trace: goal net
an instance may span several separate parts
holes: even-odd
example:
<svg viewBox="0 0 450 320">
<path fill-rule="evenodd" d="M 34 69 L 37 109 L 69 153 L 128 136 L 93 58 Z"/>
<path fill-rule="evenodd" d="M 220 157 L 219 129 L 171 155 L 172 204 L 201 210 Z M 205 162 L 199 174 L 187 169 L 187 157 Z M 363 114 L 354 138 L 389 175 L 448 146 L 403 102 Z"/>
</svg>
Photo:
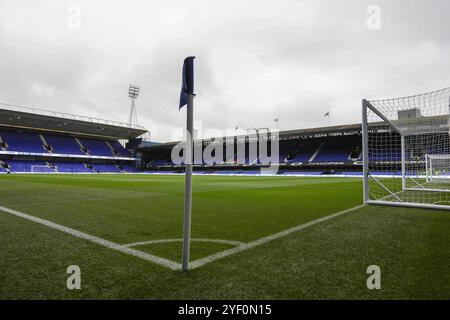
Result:
<svg viewBox="0 0 450 320">
<path fill-rule="evenodd" d="M 48 173 L 57 172 L 58 170 L 57 166 L 53 166 L 51 167 L 43 165 L 32 165 L 31 168 L 31 172 L 34 173 Z"/>
<path fill-rule="evenodd" d="M 444 154 L 430 155 L 425 155 L 426 167 L 426 183 L 443 184 L 450 184 L 450 154 Z"/>
<path fill-rule="evenodd" d="M 363 100 L 363 129 L 364 199 L 366 203 L 373 203 L 450 209 L 450 136 L 449 127 L 450 87 L 439 91 L 402 98 L 369 101 Z"/>
</svg>

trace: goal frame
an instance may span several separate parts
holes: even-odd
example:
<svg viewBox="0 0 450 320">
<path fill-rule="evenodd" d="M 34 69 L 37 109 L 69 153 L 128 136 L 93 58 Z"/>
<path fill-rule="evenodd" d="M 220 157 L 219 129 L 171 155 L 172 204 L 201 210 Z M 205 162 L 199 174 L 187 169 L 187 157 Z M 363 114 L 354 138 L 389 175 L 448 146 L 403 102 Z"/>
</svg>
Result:
<svg viewBox="0 0 450 320">
<path fill-rule="evenodd" d="M 45 165 L 32 165 L 31 168 L 31 173 L 35 173 L 39 174 L 40 173 L 45 174 L 50 173 L 54 173 L 58 172 L 58 167 L 56 166 L 53 167 L 57 170 L 56 171 L 49 167 Z M 34 168 L 45 168 L 49 170 L 54 170 L 52 171 L 44 171 L 38 172 L 34 171 Z"/>
<path fill-rule="evenodd" d="M 362 147 L 363 151 L 362 155 L 363 161 L 363 198 L 364 204 L 371 204 L 404 207 L 422 208 L 431 209 L 450 210 L 450 205 L 433 204 L 429 203 L 409 202 L 402 201 L 398 196 L 382 184 L 375 176 L 371 176 L 369 170 L 369 134 L 368 111 L 370 110 L 400 135 L 401 147 L 401 169 L 402 191 L 411 190 L 417 190 L 429 192 L 450 192 L 450 190 L 446 190 L 427 188 L 407 188 L 406 179 L 406 154 L 405 149 L 406 145 L 405 140 L 405 136 L 398 127 L 378 110 L 367 100 L 363 98 L 362 103 Z M 369 182 L 370 178 L 378 184 L 384 189 L 390 193 L 390 195 L 399 200 L 399 202 L 387 201 L 380 199 L 371 199 L 369 192 L 370 187 Z M 428 176 L 428 167 L 426 170 Z"/>
<path fill-rule="evenodd" d="M 432 182 L 433 180 L 433 161 L 431 160 L 449 160 L 450 162 L 450 154 L 425 154 L 426 176 L 426 181 L 428 182 Z M 446 177 L 445 177 L 439 178 L 441 177 L 434 178 L 437 179 L 450 179 L 450 176 Z"/>
</svg>

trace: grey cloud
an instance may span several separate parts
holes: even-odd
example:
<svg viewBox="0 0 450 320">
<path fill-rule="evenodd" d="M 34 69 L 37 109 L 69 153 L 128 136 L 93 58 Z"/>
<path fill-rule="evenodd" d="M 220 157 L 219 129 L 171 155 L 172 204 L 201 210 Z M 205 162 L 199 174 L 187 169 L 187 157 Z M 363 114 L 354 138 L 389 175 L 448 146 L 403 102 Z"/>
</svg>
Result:
<svg viewBox="0 0 450 320">
<path fill-rule="evenodd" d="M 279 117 L 282 130 L 325 125 L 324 112 L 331 111 L 333 124 L 360 121 L 360 99 L 365 98 L 380 98 L 418 93 L 449 86 L 450 23 L 447 18 L 450 2 L 443 0 L 354 1 L 350 0 L 270 1 L 205 0 L 160 2 L 154 1 L 135 1 L 124 3 L 80 0 L 72 3 L 34 1 L 25 8 L 17 1 L 0 2 L 0 74 L 0 101 L 123 121 L 127 121 L 129 106 L 127 94 L 128 83 L 138 83 L 142 89 L 137 105 L 140 122 L 151 131 L 155 140 L 170 140 L 173 131 L 184 127 L 184 110 L 177 112 L 182 60 L 188 55 L 196 55 L 196 117 L 205 127 L 218 129 L 274 126 L 273 119 Z M 373 3 L 381 8 L 382 29 L 376 31 L 366 29 L 367 7 Z M 69 31 L 65 25 L 68 5 L 78 5 L 81 10 L 81 29 Z"/>
</svg>

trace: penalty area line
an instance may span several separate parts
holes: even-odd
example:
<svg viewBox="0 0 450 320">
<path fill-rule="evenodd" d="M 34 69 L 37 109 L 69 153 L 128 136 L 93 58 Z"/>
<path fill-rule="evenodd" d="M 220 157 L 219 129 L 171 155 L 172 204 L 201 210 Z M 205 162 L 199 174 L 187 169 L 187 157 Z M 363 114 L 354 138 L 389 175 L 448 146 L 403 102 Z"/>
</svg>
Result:
<svg viewBox="0 0 450 320">
<path fill-rule="evenodd" d="M 299 231 L 340 216 L 345 214 L 359 209 L 366 205 L 359 205 L 354 207 L 334 213 L 324 217 L 296 226 L 274 234 L 249 242 L 228 250 L 222 251 L 212 255 L 193 261 L 189 265 L 190 269 L 194 269 L 198 268 L 215 261 L 238 253 L 264 244 L 274 240 L 280 238 L 284 237 L 292 233 Z"/>
<path fill-rule="evenodd" d="M 115 243 L 89 234 L 67 227 L 57 224 L 53 222 L 30 215 L 14 210 L 1 206 L 0 207 L 0 211 L 43 225 L 85 240 L 98 244 L 104 247 L 118 251 L 153 263 L 173 270 L 181 270 L 181 265 L 169 260 L 156 256 Z"/>
</svg>

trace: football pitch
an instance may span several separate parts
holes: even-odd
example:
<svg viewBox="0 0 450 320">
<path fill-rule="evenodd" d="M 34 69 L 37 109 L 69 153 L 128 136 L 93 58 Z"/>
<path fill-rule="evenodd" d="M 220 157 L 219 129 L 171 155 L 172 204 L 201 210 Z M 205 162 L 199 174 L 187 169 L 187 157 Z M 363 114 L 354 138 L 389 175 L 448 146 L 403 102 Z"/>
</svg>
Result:
<svg viewBox="0 0 450 320">
<path fill-rule="evenodd" d="M 193 176 L 191 272 L 180 271 L 184 188 L 184 177 L 178 175 L 0 175 L 0 299 L 450 299 L 450 214 L 444 211 L 376 206 L 362 206 L 362 180 L 358 178 L 207 176 Z M 381 290 L 369 290 L 366 285 L 367 267 L 375 264 L 381 268 Z M 80 266 L 82 290 L 67 290 L 67 266 Z"/>
</svg>

